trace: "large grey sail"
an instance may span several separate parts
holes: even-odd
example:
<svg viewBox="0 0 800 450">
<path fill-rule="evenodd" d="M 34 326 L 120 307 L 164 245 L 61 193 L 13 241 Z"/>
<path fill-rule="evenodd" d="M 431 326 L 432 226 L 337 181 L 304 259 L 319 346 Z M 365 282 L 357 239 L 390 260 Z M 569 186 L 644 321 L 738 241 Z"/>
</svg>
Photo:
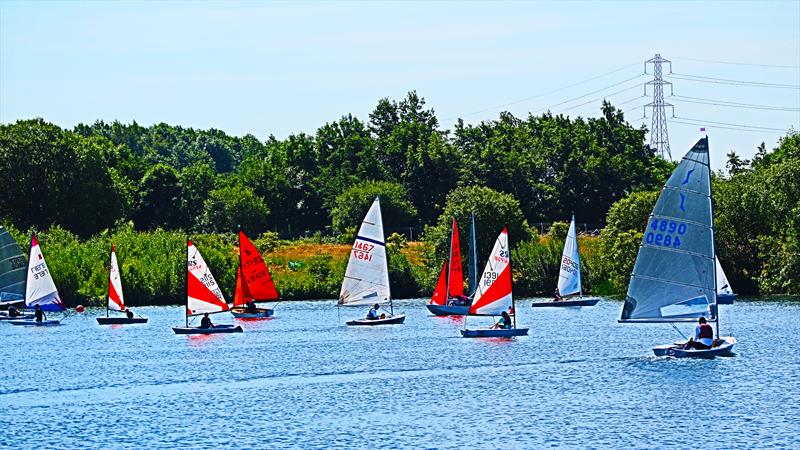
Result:
<svg viewBox="0 0 800 450">
<path fill-rule="evenodd" d="M 23 300 L 25 295 L 26 271 L 27 261 L 19 245 L 4 227 L 0 226 L 0 302 L 11 302 Z"/>
<path fill-rule="evenodd" d="M 715 261 L 708 144 L 707 138 L 703 138 L 685 155 L 662 190 L 648 222 L 631 277 L 621 321 L 659 321 L 668 322 L 694 319 L 702 316 L 716 319 Z"/>
</svg>

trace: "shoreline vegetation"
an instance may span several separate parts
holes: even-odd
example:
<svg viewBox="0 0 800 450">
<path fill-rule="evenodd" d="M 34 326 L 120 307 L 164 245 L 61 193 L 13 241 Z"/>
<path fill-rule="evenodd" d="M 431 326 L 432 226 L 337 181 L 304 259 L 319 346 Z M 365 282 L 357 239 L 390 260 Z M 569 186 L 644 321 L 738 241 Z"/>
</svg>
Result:
<svg viewBox="0 0 800 450">
<path fill-rule="evenodd" d="M 321 126 L 314 134 L 298 133 L 284 139 L 229 136 L 218 129 L 200 130 L 161 123 L 150 126 L 99 121 L 67 130 L 38 118 L 0 125 L 0 172 L 4 189 L 0 194 L 0 220 L 27 253 L 31 231 L 37 232 L 59 292 L 67 306 L 103 304 L 106 295 L 108 255 L 112 241 L 116 244 L 126 299 L 131 306 L 182 303 L 185 274 L 185 242 L 189 236 L 200 249 L 229 301 L 233 294 L 238 253 L 235 232 L 240 226 L 264 255 L 282 300 L 337 298 L 350 247 L 362 216 L 376 195 L 381 197 L 393 298 L 425 297 L 431 293 L 447 251 L 451 217 L 457 217 L 460 235 L 467 236 L 470 213 L 476 217 L 479 268 L 483 265 L 497 231 L 507 225 L 511 242 L 516 297 L 553 294 L 570 215 L 600 232 L 579 236 L 584 293 L 608 296 L 624 296 L 636 254 L 657 195 L 676 163 L 661 159 L 645 142 L 647 128 L 631 126 L 620 111 L 605 101 L 597 118 L 572 117 L 547 113 L 520 118 L 503 111 L 496 119 L 469 126 L 459 119 L 451 130 L 441 129 L 436 115 L 414 91 L 401 100 L 380 99 L 366 122 L 349 114 Z M 724 169 L 712 174 L 716 252 L 735 292 L 740 295 L 800 295 L 800 134 L 790 131 L 773 150 L 761 144 L 752 160 L 744 160 L 730 149 Z M 672 143 L 677 155 L 691 147 L 691 143 Z"/>
</svg>

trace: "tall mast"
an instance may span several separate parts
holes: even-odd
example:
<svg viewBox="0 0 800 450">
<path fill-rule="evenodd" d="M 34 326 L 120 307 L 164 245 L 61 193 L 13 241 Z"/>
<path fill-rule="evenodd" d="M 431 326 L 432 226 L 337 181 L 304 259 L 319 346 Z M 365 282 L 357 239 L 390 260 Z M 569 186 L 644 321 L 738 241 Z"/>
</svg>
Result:
<svg viewBox="0 0 800 450">
<path fill-rule="evenodd" d="M 106 317 L 109 317 L 109 306 L 110 299 L 111 277 L 111 270 L 112 266 L 111 261 L 111 256 L 110 258 L 109 268 L 108 275 L 108 283 L 106 303 Z M 112 244 L 111 255 L 114 255 L 115 251 L 113 242 Z"/>
<path fill-rule="evenodd" d="M 189 239 L 187 236 L 186 246 L 187 252 L 187 256 L 185 272 L 185 306 L 184 310 L 185 316 L 185 325 L 188 329 L 188 276 L 189 271 L 188 267 L 189 253 Z"/>
<path fill-rule="evenodd" d="M 578 237 L 577 226 L 575 222 L 574 211 L 572 217 L 572 223 L 575 229 L 575 246 L 577 250 L 578 258 L 577 265 L 578 263 L 578 275 L 580 284 L 579 293 L 579 297 L 583 298 L 582 297 L 582 285 L 583 285 L 581 277 L 581 267 L 579 249 L 579 244 Z"/>
<path fill-rule="evenodd" d="M 709 197 L 711 216 L 711 235 L 712 257 L 712 263 L 714 267 L 713 274 L 713 292 L 714 302 L 713 311 L 715 318 L 715 325 L 716 339 L 720 338 L 719 329 L 719 310 L 717 302 L 716 256 L 714 225 L 714 214 L 713 195 L 711 185 L 710 153 L 710 147 L 708 143 L 708 138 L 707 134 L 705 138 L 706 142 L 706 146 L 709 156 L 708 162 L 709 166 L 709 177 L 708 181 L 709 185 Z"/>
<path fill-rule="evenodd" d="M 474 210 L 471 214 L 471 238 L 472 250 L 471 254 L 472 260 L 472 274 L 471 281 L 473 285 L 471 288 L 472 292 L 469 294 L 473 295 L 477 291 L 478 279 L 477 281 L 478 274 L 476 241 L 475 220 Z"/>
<path fill-rule="evenodd" d="M 509 272 L 511 281 L 512 303 L 512 311 L 514 312 L 513 317 L 513 326 L 516 330 L 516 313 L 515 302 L 513 294 L 513 278 L 512 263 L 510 243 L 510 231 L 508 231 L 508 225 L 506 225 L 507 233 L 508 258 L 509 262 Z"/>
</svg>

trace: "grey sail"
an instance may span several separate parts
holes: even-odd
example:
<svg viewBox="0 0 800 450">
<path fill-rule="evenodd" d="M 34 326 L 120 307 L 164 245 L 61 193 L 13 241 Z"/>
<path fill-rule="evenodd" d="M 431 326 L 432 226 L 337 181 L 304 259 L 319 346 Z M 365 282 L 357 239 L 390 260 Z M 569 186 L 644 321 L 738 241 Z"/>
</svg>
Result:
<svg viewBox="0 0 800 450">
<path fill-rule="evenodd" d="M 24 300 L 25 292 L 27 261 L 19 245 L 4 227 L 0 226 L 0 303 L 20 301 Z"/>
<path fill-rule="evenodd" d="M 715 258 L 708 144 L 707 137 L 698 141 L 695 145 L 682 159 L 662 190 L 647 224 L 634 267 L 620 321 L 674 322 L 705 317 L 716 320 Z"/>
</svg>

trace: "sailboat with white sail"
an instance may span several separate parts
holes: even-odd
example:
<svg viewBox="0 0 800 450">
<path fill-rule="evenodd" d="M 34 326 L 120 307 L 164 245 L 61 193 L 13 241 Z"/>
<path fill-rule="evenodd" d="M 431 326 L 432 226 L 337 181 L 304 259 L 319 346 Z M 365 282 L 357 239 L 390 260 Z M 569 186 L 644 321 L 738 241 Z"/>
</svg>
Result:
<svg viewBox="0 0 800 450">
<path fill-rule="evenodd" d="M 98 324 L 103 325 L 111 325 L 134 324 L 146 323 L 149 319 L 142 317 L 133 317 L 133 314 L 128 311 L 125 304 L 121 278 L 121 274 L 116 255 L 115 247 L 112 242 L 110 257 L 109 274 L 109 280 L 107 296 L 107 300 L 106 317 L 96 317 Z M 118 316 L 110 316 L 111 311 L 126 313 L 126 317 Z"/>
<path fill-rule="evenodd" d="M 720 263 L 719 258 L 715 256 L 716 268 L 717 304 L 733 304 L 736 296 L 732 289 Z"/>
<path fill-rule="evenodd" d="M 404 322 L 405 314 L 394 315 L 388 275 L 388 263 L 382 221 L 379 198 L 376 197 L 362 222 L 351 251 L 339 297 L 338 306 L 364 306 L 379 305 L 388 303 L 390 307 L 390 313 L 381 315 L 376 318 L 364 319 L 358 319 L 347 321 L 347 325 L 356 326 L 363 325 L 367 326 L 374 325 L 399 324 Z"/>
<path fill-rule="evenodd" d="M 189 327 L 189 317 L 201 315 L 221 313 L 230 310 L 223 294 L 202 256 L 191 240 L 187 240 L 187 257 L 186 292 L 187 306 L 185 310 L 185 327 L 173 327 L 173 331 L 177 334 L 212 334 L 242 332 L 242 327 L 229 324 L 216 324 L 208 326 Z"/>
<path fill-rule="evenodd" d="M 450 246 L 448 257 L 445 261 L 436 286 L 429 303 L 426 307 L 432 313 L 437 316 L 460 315 L 466 314 L 469 308 L 470 300 L 464 293 L 464 288 L 460 244 L 457 221 L 454 216 L 452 222 Z"/>
<path fill-rule="evenodd" d="M 507 227 L 499 234 L 486 265 L 481 278 L 482 281 L 478 287 L 473 302 L 470 307 L 467 316 L 503 316 L 504 327 L 494 326 L 490 328 L 481 328 L 469 329 L 465 321 L 465 329 L 461 330 L 462 337 L 506 337 L 523 336 L 528 334 L 529 328 L 517 328 L 513 295 L 511 257 Z M 513 323 L 506 322 L 513 317 Z"/>
<path fill-rule="evenodd" d="M 717 301 L 713 215 L 708 137 L 699 140 L 680 162 L 662 190 L 650 217 L 636 259 L 620 321 L 624 323 L 692 323 L 702 318 L 716 325 L 709 349 L 694 349 L 682 342 L 658 346 L 652 349 L 656 356 L 695 357 L 730 356 L 736 341 L 732 336 L 720 337 Z"/>
<path fill-rule="evenodd" d="M 46 263 L 37 238 L 33 233 L 31 243 L 25 287 L 25 305 L 27 309 L 37 309 L 41 311 L 35 314 L 42 314 L 41 320 L 8 320 L 12 325 L 31 326 L 51 326 L 60 325 L 60 320 L 47 319 L 43 312 L 59 312 L 67 310 L 63 304 Z"/>
<path fill-rule="evenodd" d="M 0 307 L 11 307 L 12 312 L 17 309 L 17 304 L 23 304 L 25 300 L 26 270 L 27 263 L 24 255 L 20 247 L 16 241 L 4 227 L 0 224 Z M 0 311 L 0 320 L 19 319 L 29 317 L 20 313 L 10 315 L 7 311 Z"/>
<path fill-rule="evenodd" d="M 573 215 L 563 249 L 557 286 L 557 296 L 552 301 L 536 302 L 532 303 L 532 307 L 578 307 L 593 306 L 599 301 L 599 297 L 583 297 L 581 278 L 581 269 L 575 219 Z M 577 294 L 577 297 L 568 297 Z"/>
</svg>

